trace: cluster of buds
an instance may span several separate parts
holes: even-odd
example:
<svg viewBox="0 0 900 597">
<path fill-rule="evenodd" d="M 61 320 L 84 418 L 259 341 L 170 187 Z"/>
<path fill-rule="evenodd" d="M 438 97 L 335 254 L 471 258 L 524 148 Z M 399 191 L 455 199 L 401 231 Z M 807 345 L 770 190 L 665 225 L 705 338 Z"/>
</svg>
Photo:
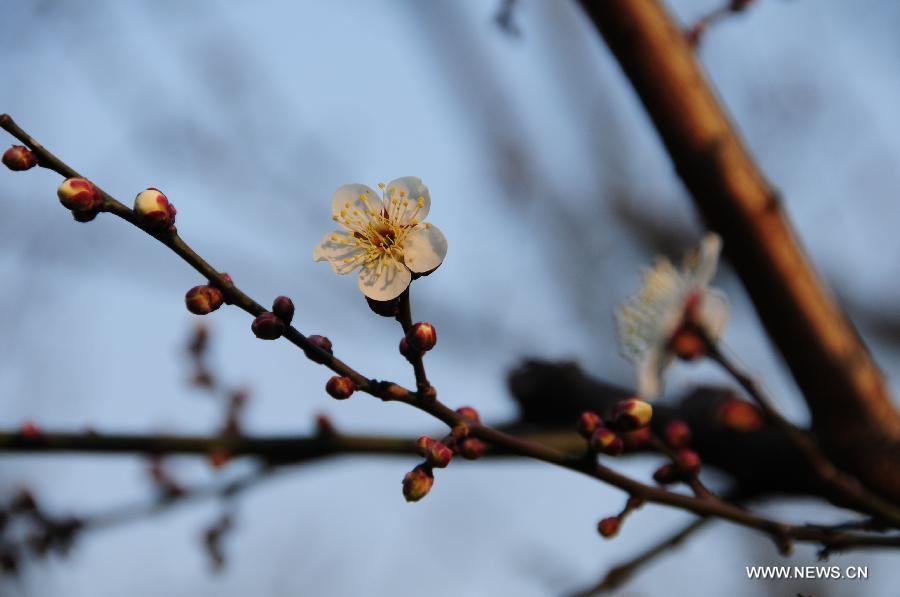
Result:
<svg viewBox="0 0 900 597">
<path fill-rule="evenodd" d="M 609 420 L 605 421 L 596 412 L 586 411 L 580 415 L 576 426 L 579 434 L 588 441 L 591 452 L 602 453 L 613 456 L 620 455 L 626 448 L 635 449 L 643 446 L 648 442 L 650 432 L 648 426 L 652 416 L 652 407 L 647 403 L 638 399 L 629 399 L 620 402 L 615 406 Z"/>
<path fill-rule="evenodd" d="M 420 322 L 412 325 L 408 330 L 405 336 L 400 342 L 399 347 L 399 351 L 407 360 L 411 361 L 422 358 L 426 352 L 432 349 L 436 344 L 436 330 L 432 324 L 425 322 Z"/>
<path fill-rule="evenodd" d="M 434 468 L 444 468 L 449 465 L 453 457 L 453 451 L 446 445 L 440 441 L 434 439 L 427 436 L 422 436 L 417 440 L 416 447 L 416 452 L 421 456 L 425 458 L 428 465 Z"/>
<path fill-rule="evenodd" d="M 671 463 L 664 464 L 655 471 L 653 475 L 654 480 L 662 486 L 680 481 L 689 481 L 698 475 L 701 467 L 701 460 L 697 452 L 689 448 L 691 437 L 691 430 L 686 422 L 676 419 L 667 424 L 663 432 L 663 442 L 674 451 Z"/>
<path fill-rule="evenodd" d="M 155 233 L 174 230 L 176 211 L 174 206 L 162 192 L 155 188 L 151 187 L 137 194 L 134 203 L 134 211 L 140 224 L 147 230 Z"/>
<path fill-rule="evenodd" d="M 480 458 L 485 454 L 487 447 L 479 438 L 469 436 L 470 424 L 480 423 L 480 415 L 473 407 L 460 407 L 456 412 L 464 419 L 444 439 L 439 440 L 426 436 L 420 437 L 416 443 L 416 452 L 426 460 L 406 474 L 403 480 L 403 495 L 408 502 L 418 501 L 428 494 L 434 482 L 434 469 L 448 467 L 455 454 L 471 461 Z"/>
<path fill-rule="evenodd" d="M 294 305 L 291 299 L 285 296 L 279 296 L 273 302 L 272 311 L 262 313 L 254 319 L 251 325 L 251 330 L 257 338 L 268 340 L 275 340 L 283 335 L 285 328 L 289 326 L 294 315 Z"/>
<path fill-rule="evenodd" d="M 579 434 L 587 440 L 591 451 L 595 453 L 603 453 L 611 455 L 617 455 L 621 454 L 624 448 L 623 440 L 617 435 L 615 431 L 606 426 L 602 418 L 596 413 L 592 411 L 585 411 L 580 415 L 576 426 Z"/>
<path fill-rule="evenodd" d="M 3 164 L 13 171 L 22 171 L 27 170 L 37 165 L 37 158 L 34 153 L 25 146 L 18 145 L 14 145 L 5 151 L 2 157 Z"/>
<path fill-rule="evenodd" d="M 95 185 L 86 179 L 79 177 L 73 177 L 66 180 L 58 187 L 57 194 L 62 205 L 71 211 L 76 221 L 85 222 L 93 220 L 99 212 L 103 203 L 102 195 Z"/>
</svg>

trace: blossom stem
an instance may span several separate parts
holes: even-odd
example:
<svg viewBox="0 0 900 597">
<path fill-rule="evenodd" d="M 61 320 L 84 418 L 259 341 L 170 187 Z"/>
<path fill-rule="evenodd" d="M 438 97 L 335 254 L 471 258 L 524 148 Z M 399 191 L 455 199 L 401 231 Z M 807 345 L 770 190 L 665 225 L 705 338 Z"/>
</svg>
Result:
<svg viewBox="0 0 900 597">
<path fill-rule="evenodd" d="M 412 320 L 410 294 L 410 288 L 408 288 L 399 296 L 399 309 L 397 319 L 401 326 L 405 335 L 412 326 Z M 422 393 L 428 390 L 431 386 L 426 373 L 423 360 L 421 354 L 412 354 L 410 360 L 413 367 L 416 380 L 417 392 Z"/>
</svg>

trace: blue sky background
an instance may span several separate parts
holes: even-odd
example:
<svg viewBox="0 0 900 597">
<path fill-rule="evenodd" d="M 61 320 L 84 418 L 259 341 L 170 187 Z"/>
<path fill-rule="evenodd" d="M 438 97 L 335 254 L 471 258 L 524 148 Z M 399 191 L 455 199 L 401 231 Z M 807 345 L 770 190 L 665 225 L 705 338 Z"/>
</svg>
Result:
<svg viewBox="0 0 900 597">
<path fill-rule="evenodd" d="M 341 184 L 419 175 L 432 190 L 431 220 L 449 237 L 449 255 L 438 273 L 413 285 L 415 318 L 435 323 L 441 343 L 428 358 L 429 375 L 450 405 L 474 404 L 489 421 L 515 416 L 504 385 L 506 372 L 526 356 L 574 360 L 596 376 L 628 386 L 633 372 L 617 352 L 610 311 L 637 285 L 637 270 L 654 252 L 648 229 L 686 246 L 703 230 L 632 90 L 574 3 L 522 0 L 515 15 L 521 36 L 507 36 L 492 23 L 499 1 L 178 2 L 46 1 L 5 3 L 0 28 L 0 108 L 71 165 L 125 202 L 148 185 L 162 189 L 177 206 L 179 229 L 188 242 L 263 304 L 280 293 L 294 297 L 300 330 L 329 335 L 339 356 L 371 376 L 409 381 L 409 367 L 397 354 L 398 326 L 367 311 L 352 277 L 338 277 L 311 259 L 312 247 L 330 226 L 330 195 Z M 620 493 L 551 467 L 526 462 L 462 464 L 442 472 L 429 498 L 410 506 L 400 496 L 400 480 L 414 459 L 339 459 L 304 467 L 254 490 L 240 501 L 238 526 L 225 542 L 230 564 L 222 574 L 211 574 L 199 537 L 221 508 L 210 502 L 84 537 L 70 558 L 31 565 L 18 580 L 0 582 L 4 595 L 145 595 L 548 595 L 579 587 L 689 517 L 648 505 L 610 542 L 596 537 L 595 521 L 620 509 Z M 900 102 L 898 6 L 890 1 L 762 0 L 747 14 L 719 24 L 707 36 L 699 55 L 752 150 L 776 187 L 817 265 L 852 312 L 896 391 L 900 353 L 886 332 L 897 312 L 900 201 Z M 0 319 L 0 424 L 13 428 L 27 418 L 54 429 L 209 432 L 220 419 L 214 402 L 188 387 L 182 349 L 192 325 L 182 294 L 199 281 L 192 271 L 153 241 L 110 217 L 75 226 L 53 196 L 60 179 L 47 171 L 0 175 Z M 255 341 L 244 313 L 225 308 L 210 318 L 214 361 L 225 380 L 254 390 L 245 423 L 252 433 L 308 433 L 315 413 L 326 412 L 347 431 L 422 433 L 436 428 L 424 415 L 362 396 L 337 404 L 321 391 L 329 375 L 286 344 Z M 2 456 L 3 492 L 28 484 L 48 508 L 89 513 L 150 496 L 143 461 L 128 457 Z M 621 595 L 765 594 L 767 587 L 744 580 L 743 566 L 781 561 L 765 538 L 720 523 L 642 574 Z M 766 384 L 788 416 L 802 423 L 806 412 L 728 268 L 718 278 L 735 307 L 725 342 Z M 900 578 L 887 554 L 854 554 L 832 559 L 838 565 L 869 564 L 869 583 L 780 584 L 776 590 L 833 595 L 885 594 Z M 669 395 L 721 376 L 709 367 L 680 365 L 668 379 Z M 809 502 L 765 510 L 803 520 L 841 517 Z M 674 0 L 671 8 L 688 23 L 716 5 L 712 0 Z M 188 480 L 211 477 L 205 463 L 178 458 L 175 469 Z M 646 478 L 654 459 L 623 463 L 624 470 Z M 800 546 L 789 564 L 815 564 L 814 549 Z"/>
</svg>

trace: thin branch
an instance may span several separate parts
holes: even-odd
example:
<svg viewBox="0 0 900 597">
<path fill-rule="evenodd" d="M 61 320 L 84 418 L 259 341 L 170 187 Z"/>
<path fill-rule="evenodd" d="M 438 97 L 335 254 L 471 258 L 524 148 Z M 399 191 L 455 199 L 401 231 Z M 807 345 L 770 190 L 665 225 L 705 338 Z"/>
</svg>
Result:
<svg viewBox="0 0 900 597">
<path fill-rule="evenodd" d="M 600 581 L 588 588 L 578 591 L 572 597 L 587 597 L 615 590 L 622 586 L 631 579 L 636 572 L 673 548 L 678 546 L 714 519 L 709 517 L 703 517 L 695 519 L 680 530 L 649 547 L 632 558 L 611 568 Z"/>
<path fill-rule="evenodd" d="M 866 489 L 855 479 L 836 468 L 822 453 L 813 437 L 784 418 L 774 407 L 771 401 L 761 387 L 753 378 L 746 374 L 712 342 L 705 338 L 708 356 L 728 372 L 752 398 L 760 408 L 766 418 L 784 432 L 797 450 L 805 458 L 815 471 L 822 484 L 834 492 L 838 499 L 881 518 L 895 527 L 900 527 L 900 510 L 894 505 Z"/>
<path fill-rule="evenodd" d="M 313 360 L 354 381 L 358 389 L 381 399 L 403 402 L 430 414 L 451 428 L 467 431 L 471 435 L 510 452 L 573 470 L 620 488 L 634 498 L 683 509 L 699 515 L 714 516 L 769 534 L 784 551 L 792 540 L 820 543 L 828 551 L 865 547 L 900 547 L 900 536 L 876 536 L 840 531 L 832 532 L 813 527 L 793 525 L 759 516 L 717 499 L 702 499 L 672 492 L 636 481 L 602 464 L 586 463 L 582 457 L 573 458 L 566 453 L 551 447 L 519 437 L 512 436 L 497 429 L 467 419 L 435 398 L 421 395 L 395 384 L 368 378 L 311 342 L 293 326 L 286 326 L 283 336 L 301 349 Z M 222 290 L 228 302 L 255 316 L 262 314 L 265 310 L 198 255 L 173 231 L 156 235 L 141 227 L 133 211 L 97 187 L 104 200 L 101 210 L 118 216 L 157 239 Z M 9 115 L 1 114 L 0 126 L 30 148 L 38 158 L 38 163 L 66 177 L 78 176 L 77 172 L 40 145 L 15 123 Z"/>
</svg>

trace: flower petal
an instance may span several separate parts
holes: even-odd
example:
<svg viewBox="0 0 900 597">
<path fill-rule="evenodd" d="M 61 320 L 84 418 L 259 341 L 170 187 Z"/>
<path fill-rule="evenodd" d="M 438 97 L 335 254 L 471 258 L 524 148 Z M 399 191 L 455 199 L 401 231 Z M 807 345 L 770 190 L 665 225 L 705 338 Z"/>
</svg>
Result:
<svg viewBox="0 0 900 597">
<path fill-rule="evenodd" d="M 332 198 L 332 215 L 339 223 L 353 230 L 361 230 L 367 225 L 375 213 L 379 213 L 383 205 L 376 192 L 368 186 L 361 184 L 346 184 L 337 189 Z"/>
<path fill-rule="evenodd" d="M 699 262 L 694 273 L 695 279 L 698 284 L 702 286 L 708 286 L 715 274 L 722 245 L 721 237 L 717 234 L 711 232 L 706 235 L 701 243 L 699 251 Z"/>
<path fill-rule="evenodd" d="M 386 187 L 384 203 L 387 208 L 392 221 L 405 224 L 415 221 L 418 223 L 424 221 L 429 212 L 431 200 L 429 190 L 418 177 L 401 177 L 390 182 Z"/>
<path fill-rule="evenodd" d="M 672 355 L 668 351 L 655 349 L 652 349 L 645 352 L 636 364 L 637 384 L 637 391 L 639 396 L 645 399 L 650 400 L 658 396 L 662 389 L 662 383 L 661 376 L 672 360 Z"/>
<path fill-rule="evenodd" d="M 729 303 L 724 293 L 714 289 L 710 289 L 704 295 L 700 305 L 698 315 L 699 321 L 709 338 L 714 341 L 718 339 L 723 333 L 729 317 Z"/>
<path fill-rule="evenodd" d="M 437 227 L 430 225 L 417 227 L 409 232 L 403 241 L 404 261 L 406 265 L 412 272 L 421 273 L 430 271 L 440 266 L 447 252 L 447 241 L 444 235 Z"/>
<path fill-rule="evenodd" d="M 383 258 L 365 265 L 359 274 L 359 288 L 365 296 L 373 300 L 384 301 L 393 299 L 400 295 L 409 285 L 411 281 L 411 272 L 404 266 L 397 266 L 393 261 Z"/>
<path fill-rule="evenodd" d="M 315 261 L 327 260 L 335 273 L 342 274 L 350 273 L 359 267 L 362 262 L 361 256 L 365 252 L 365 248 L 357 246 L 352 235 L 343 231 L 333 231 L 325 235 L 318 245 L 314 248 L 313 257 Z"/>
</svg>

